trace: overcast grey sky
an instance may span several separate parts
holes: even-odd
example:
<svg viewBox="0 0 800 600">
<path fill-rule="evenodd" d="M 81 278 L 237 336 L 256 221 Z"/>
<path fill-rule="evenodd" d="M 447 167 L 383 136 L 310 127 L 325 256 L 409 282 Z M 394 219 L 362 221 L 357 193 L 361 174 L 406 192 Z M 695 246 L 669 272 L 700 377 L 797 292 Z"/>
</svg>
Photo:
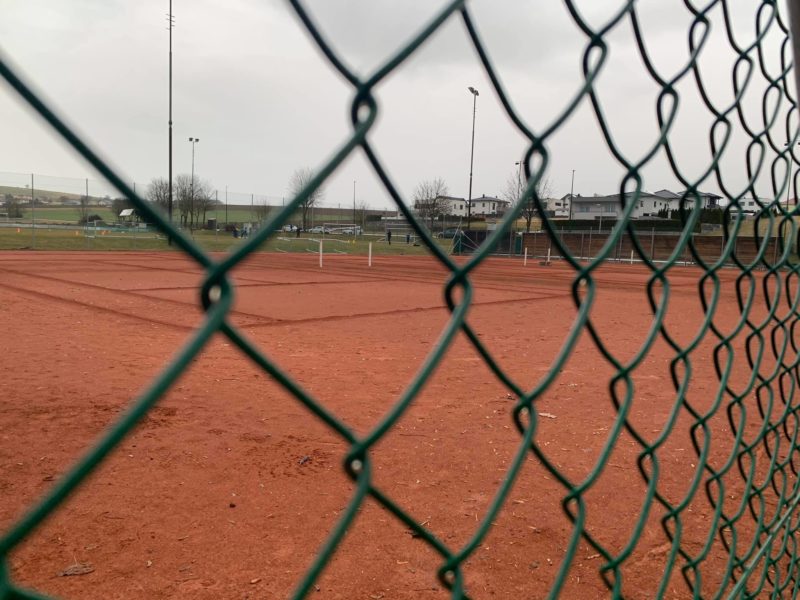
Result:
<svg viewBox="0 0 800 600">
<path fill-rule="evenodd" d="M 220 190 L 284 196 L 293 170 L 303 167 L 319 168 L 348 137 L 352 90 L 320 54 L 286 1 L 270 0 L 174 0 L 174 173 L 191 170 L 190 135 L 201 139 L 196 148 L 196 172 Z M 0 0 L 0 48 L 39 90 L 130 180 L 142 183 L 167 174 L 167 0 Z M 473 195 L 499 195 L 527 145 L 506 117 L 477 58 L 459 17 L 450 19 L 423 48 L 378 87 L 379 120 L 369 136 L 399 189 L 409 200 L 418 181 L 442 176 L 454 196 L 468 195 L 472 100 L 467 86 L 478 88 Z M 561 112 L 582 83 L 581 60 L 587 40 L 560 1 L 476 0 L 468 2 L 490 54 L 519 113 L 537 133 Z M 445 3 L 422 0 L 319 0 L 308 3 L 309 10 L 345 61 L 363 75 L 370 72 L 425 23 Z M 631 160 L 639 157 L 657 136 L 655 102 L 659 87 L 646 75 L 627 20 L 610 33 L 611 56 L 599 79 L 599 96 L 616 141 Z M 625 173 L 604 143 L 590 104 L 586 101 L 548 143 L 552 158 L 548 169 L 553 195 L 568 194 L 574 168 L 576 194 L 614 193 Z M 69 150 L 3 85 L 0 97 L 4 144 L 0 144 L 0 171 L 97 178 L 96 174 Z M 642 27 L 655 64 L 667 78 L 687 60 L 690 14 L 680 0 L 652 0 L 639 4 Z M 700 102 L 693 79 L 680 84 L 681 102 L 673 138 L 680 168 L 690 177 L 697 176 L 709 163 L 708 132 L 713 118 Z M 357 198 L 375 207 L 389 207 L 391 202 L 359 151 L 327 182 L 325 205 L 352 206 L 354 179 Z M 715 101 L 726 105 L 734 98 L 730 77 L 734 56 L 723 31 L 720 6 L 712 10 L 712 35 L 700 64 Z M 739 126 L 724 164 L 725 178 L 737 192 L 746 181 L 743 145 L 746 140 Z M 755 0 L 730 1 L 739 44 L 746 45 L 755 38 Z M 662 153 L 645 170 L 645 189 L 681 189 Z M 575 3 L 594 26 L 604 22 L 624 3 L 620 0 L 586 0 Z M 745 109 L 756 128 L 764 128 L 759 110 L 765 82 L 759 73 Z M 768 69 L 780 71 L 779 32 L 775 26 L 766 46 Z M 770 195 L 765 179 L 758 193 Z M 783 136 L 783 123 L 776 124 L 775 135 Z M 702 187 L 718 192 L 715 181 Z"/>
</svg>

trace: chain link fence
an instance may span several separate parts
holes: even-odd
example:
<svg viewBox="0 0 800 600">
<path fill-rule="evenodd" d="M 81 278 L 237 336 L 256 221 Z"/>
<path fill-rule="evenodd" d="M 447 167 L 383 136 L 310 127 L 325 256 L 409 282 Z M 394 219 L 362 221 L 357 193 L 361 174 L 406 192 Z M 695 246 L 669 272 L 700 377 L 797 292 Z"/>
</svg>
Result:
<svg viewBox="0 0 800 600">
<path fill-rule="evenodd" d="M 794 335 L 798 321 L 797 227 L 794 210 L 786 200 L 797 177 L 795 149 L 798 138 L 796 97 L 792 84 L 789 27 L 783 5 L 767 0 L 750 4 L 751 27 L 746 42 L 732 24 L 731 11 L 743 8 L 725 0 L 671 3 L 691 22 L 680 42 L 688 47 L 688 61 L 668 76 L 651 63 L 638 16 L 640 2 L 623 2 L 601 23 L 588 22 L 573 0 L 565 0 L 564 7 L 585 42 L 580 85 L 553 120 L 530 126 L 517 111 L 498 74 L 466 1 L 450 1 L 411 39 L 368 76 L 359 77 L 345 63 L 299 0 L 290 5 L 329 63 L 352 87 L 352 132 L 302 192 L 268 215 L 269 224 L 223 259 L 215 261 L 148 204 L 38 97 L 6 60 L 0 63 L 0 73 L 10 86 L 113 186 L 206 272 L 200 295 L 206 318 L 175 359 L 135 401 L 128 411 L 46 496 L 0 537 L 0 598 L 38 598 L 11 582 L 6 564 L 9 553 L 91 473 L 147 413 L 215 334 L 222 334 L 350 446 L 343 467 L 354 483 L 353 496 L 297 587 L 293 597 L 305 598 L 337 549 L 358 511 L 369 497 L 439 555 L 438 579 L 453 598 L 466 598 L 464 564 L 486 538 L 527 458 L 536 459 L 563 488 L 562 507 L 571 528 L 565 553 L 547 597 L 559 597 L 581 542 L 590 545 L 598 555 L 598 570 L 612 597 L 623 597 L 623 575 L 650 513 L 659 509 L 668 559 L 656 597 L 667 597 L 667 584 L 678 571 L 686 584 L 680 596 L 717 598 L 796 597 L 800 589 L 798 541 L 800 491 L 798 441 L 800 419 L 797 388 L 800 359 Z M 361 151 L 421 242 L 450 273 L 442 287 L 451 316 L 436 345 L 390 411 L 372 431 L 360 437 L 241 334 L 228 320 L 233 291 L 228 274 L 293 215 L 298 206 L 325 182 L 354 151 Z M 368 136 L 380 110 L 375 89 L 447 22 L 460 21 L 511 124 L 529 141 L 524 162 L 525 196 L 464 263 L 443 252 L 403 199 Z M 499 366 L 466 317 L 474 293 L 470 275 L 507 235 L 527 199 L 541 203 L 535 192 L 552 159 L 548 144 L 582 103 L 588 103 L 603 134 L 606 148 L 622 169 L 620 199 L 633 192 L 610 234 L 596 237 L 589 252 L 580 252 L 576 240 L 559 235 L 554 223 L 547 218 L 535 243 L 562 258 L 572 271 L 571 286 L 577 316 L 554 363 L 533 389 L 525 389 Z M 519 438 L 516 454 L 469 541 L 453 549 L 374 484 L 370 451 L 405 413 L 461 331 L 514 399 L 513 419 Z M 608 385 L 616 417 L 602 452 L 586 476 L 576 481 L 549 458 L 539 439 L 536 402 L 556 378 L 582 336 L 589 336 L 615 372 Z M 615 143 L 596 87 L 611 50 L 609 39 L 621 27 L 631 27 L 643 69 L 660 91 L 654 112 L 659 132 L 641 159 L 631 162 Z M 595 272 L 614 255 L 635 259 L 649 271 L 646 287 L 653 321 L 637 354 L 624 363 L 612 353 L 590 317 L 596 291 Z M 604 470 L 623 431 L 636 441 L 639 475 L 647 490 L 639 506 L 630 507 L 631 534 L 614 550 L 588 530 L 585 495 Z M 644 184 L 642 172 L 659 152 L 666 156 L 675 178 L 682 183 L 681 235 L 671 237 L 670 248 L 654 253 L 654 236 L 638 231 L 631 214 Z M 667 343 L 673 352 L 671 390 L 665 389 L 663 401 L 672 404 L 671 417 L 654 438 L 637 429 L 628 416 L 635 393 L 633 375 L 656 343 Z M 698 177 L 687 176 L 670 141 L 683 86 L 693 86 L 712 121 L 710 130 L 697 133 L 709 146 L 709 157 Z M 682 343 L 664 321 L 672 273 L 688 260 L 698 265 L 697 293 L 706 315 L 699 333 Z M 682 499 L 669 498 L 659 490 L 660 450 L 677 428 L 678 414 L 691 416 L 692 463 L 698 465 Z M 725 31 L 733 61 L 733 101 L 721 105 L 706 84 L 703 56 L 712 25 Z M 728 202 L 725 224 L 713 252 L 705 251 L 694 235 L 700 189 L 715 180 Z M 699 409 L 686 391 L 695 365 L 693 353 L 701 342 L 713 344 L 717 389 L 708 408 Z M 739 323 L 728 332 L 716 327 L 714 317 L 720 295 L 720 270 L 732 266 L 736 271 Z M 731 139 L 734 129 L 748 141 L 739 157 L 748 183 L 738 190 L 728 186 L 720 165 L 735 149 Z M 721 462 L 709 459 L 713 417 L 727 414 L 732 442 L 730 454 Z M 699 546 L 686 543 L 689 505 L 700 497 L 710 508 L 710 518 L 694 538 L 704 540 Z M 751 377 L 743 390 L 730 387 L 734 348 L 744 341 Z M 745 196 L 760 199 L 755 223 L 742 254 L 741 232 L 746 219 L 736 208 Z M 712 591 L 702 586 L 710 563 L 722 571 L 721 584 Z M 755 94 L 762 109 L 755 120 L 743 108 L 745 94 Z M 714 539 L 722 543 L 724 556 L 710 556 Z M 736 502 L 725 499 L 732 488 L 741 492 Z M 757 427 L 745 431 L 744 420 Z M 754 318 L 758 308 L 767 316 Z"/>
</svg>

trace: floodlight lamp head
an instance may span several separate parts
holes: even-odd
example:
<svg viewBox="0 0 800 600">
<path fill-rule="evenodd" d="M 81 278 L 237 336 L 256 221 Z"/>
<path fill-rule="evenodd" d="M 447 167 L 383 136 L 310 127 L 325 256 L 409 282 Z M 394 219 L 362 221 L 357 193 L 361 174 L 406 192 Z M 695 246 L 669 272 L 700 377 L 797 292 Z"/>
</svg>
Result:
<svg viewBox="0 0 800 600">
<path fill-rule="evenodd" d="M 470 86 L 468 89 L 474 96 L 478 96 L 479 94 L 478 89 L 477 91 L 474 87 Z"/>
</svg>

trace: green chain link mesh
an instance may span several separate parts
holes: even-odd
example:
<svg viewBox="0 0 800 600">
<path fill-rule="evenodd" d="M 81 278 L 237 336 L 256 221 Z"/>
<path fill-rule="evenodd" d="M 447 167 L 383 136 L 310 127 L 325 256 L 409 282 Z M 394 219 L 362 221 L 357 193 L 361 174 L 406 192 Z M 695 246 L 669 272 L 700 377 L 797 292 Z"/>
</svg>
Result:
<svg viewBox="0 0 800 600">
<path fill-rule="evenodd" d="M 53 489 L 0 539 L 0 599 L 42 597 L 18 587 L 8 578 L 7 555 L 97 467 L 169 388 L 215 333 L 222 333 L 350 446 L 343 467 L 356 484 L 351 500 L 295 591 L 294 598 L 304 598 L 333 555 L 360 507 L 370 496 L 442 557 L 437 577 L 453 598 L 466 598 L 463 565 L 488 534 L 527 458 L 534 456 L 563 487 L 562 507 L 572 525 L 564 556 L 547 597 L 559 597 L 581 542 L 588 543 L 600 555 L 599 571 L 613 597 L 622 597 L 623 567 L 641 538 L 648 516 L 658 509 L 669 549 L 656 597 L 665 597 L 671 576 L 679 570 L 686 584 L 683 597 L 795 598 L 800 588 L 798 545 L 800 482 L 798 475 L 798 348 L 794 335 L 798 321 L 797 232 L 792 210 L 774 199 L 790 192 L 798 133 L 789 120 L 798 118 L 791 88 L 791 62 L 785 59 L 790 43 L 787 21 L 774 0 L 755 3 L 755 37 L 748 46 L 737 45 L 730 18 L 731 1 L 677 2 L 674 10 L 685 10 L 692 20 L 688 34 L 689 60 L 671 79 L 665 79 L 651 63 L 633 0 L 624 3 L 602 27 L 592 28 L 571 0 L 563 3 L 586 39 L 583 61 L 583 83 L 558 116 L 535 133 L 514 110 L 464 0 L 450 2 L 410 41 L 366 79 L 357 77 L 342 61 L 298 0 L 290 1 L 294 11 L 332 66 L 353 86 L 352 134 L 303 191 L 274 216 L 268 224 L 221 262 L 215 262 L 143 200 L 27 86 L 5 59 L 0 64 L 2 76 L 70 145 L 207 272 L 199 296 L 206 313 L 205 320 L 177 357 L 135 402 L 129 410 Z M 382 183 L 429 250 L 451 273 L 443 289 L 451 317 L 437 344 L 389 412 L 369 434 L 361 438 L 278 367 L 227 321 L 233 293 L 227 274 L 267 239 L 353 152 L 362 150 Z M 460 18 L 510 122 L 530 141 L 525 159 L 526 196 L 504 219 L 500 228 L 463 264 L 444 254 L 402 199 L 367 138 L 379 109 L 372 91 L 447 21 Z M 546 218 L 543 224 L 558 252 L 574 270 L 571 289 L 578 315 L 550 369 L 533 390 L 526 390 L 503 371 L 465 319 L 474 291 L 469 277 L 508 230 L 529 198 L 538 204 L 537 182 L 548 173 L 548 141 L 587 99 L 603 132 L 607 147 L 626 174 L 620 183 L 624 211 L 596 258 L 580 262 Z M 467 336 L 490 369 L 516 399 L 512 415 L 520 436 L 518 449 L 497 492 L 469 541 L 462 548 L 450 548 L 373 483 L 370 449 L 396 424 L 442 359 L 459 330 Z M 533 404 L 552 384 L 585 332 L 615 372 L 608 386 L 616 416 L 600 455 L 585 478 L 573 481 L 546 455 L 537 437 L 538 416 Z M 631 26 L 645 70 L 660 89 L 656 109 L 660 134 L 640 161 L 631 164 L 612 138 L 595 85 L 609 56 L 608 34 L 622 25 Z M 637 354 L 624 363 L 610 351 L 589 316 L 597 293 L 593 275 L 624 235 L 650 273 L 646 286 L 653 322 Z M 647 490 L 627 541 L 617 552 L 607 547 L 588 530 L 585 494 L 604 470 L 624 431 L 639 445 L 637 464 Z M 669 259 L 655 263 L 640 242 L 632 216 L 643 185 L 642 169 L 662 150 L 685 190 L 680 212 L 683 231 Z M 651 441 L 628 419 L 634 396 L 633 375 L 658 340 L 667 343 L 674 353 L 670 365 L 674 393 L 663 395 L 672 404 L 668 420 Z M 679 104 L 678 84 L 693 81 L 714 121 L 709 136 L 711 159 L 697 180 L 686 177 L 676 162 L 669 136 Z M 680 343 L 664 321 L 670 294 L 670 272 L 687 251 L 701 268 L 696 283 L 705 318 L 694 339 Z M 735 99 L 721 107 L 711 100 L 699 64 L 709 35 L 711 10 L 721 15 L 736 61 L 732 79 Z M 675 431 L 679 415 L 688 415 L 696 469 L 683 498 L 673 501 L 659 491 L 660 450 Z M 695 245 L 692 232 L 698 220 L 699 187 L 715 179 L 729 201 L 720 257 L 710 262 Z M 714 345 L 713 360 L 719 386 L 705 411 L 695 407 L 686 391 L 694 368 L 692 353 L 709 340 Z M 740 194 L 728 189 L 720 171 L 720 159 L 729 147 L 734 124 L 749 137 L 746 158 L 748 185 Z M 731 264 L 735 267 L 738 322 L 727 334 L 714 322 L 721 296 L 720 270 Z M 755 259 L 747 263 L 735 252 L 743 217 L 737 209 L 746 192 L 760 202 L 754 229 Z M 706 531 L 694 532 L 702 544 L 685 544 L 688 506 L 703 494 L 713 513 Z M 710 459 L 713 417 L 727 417 L 733 439 L 730 453 L 722 463 Z M 700 587 L 714 541 L 724 547 L 721 584 L 713 594 Z M 742 97 L 760 76 L 765 82 L 761 123 L 750 123 L 741 107 Z M 771 75 L 765 66 L 763 40 L 777 32 L 781 39 L 781 72 Z M 743 352 L 749 365 L 748 384 L 737 393 L 730 384 L 735 354 Z M 771 199 L 757 195 L 754 183 L 766 172 L 772 184 Z M 739 505 L 724 502 L 731 489 L 739 493 Z M 756 314 L 760 286 L 766 314 Z M 769 148 L 776 156 L 770 163 L 763 158 Z"/>
</svg>

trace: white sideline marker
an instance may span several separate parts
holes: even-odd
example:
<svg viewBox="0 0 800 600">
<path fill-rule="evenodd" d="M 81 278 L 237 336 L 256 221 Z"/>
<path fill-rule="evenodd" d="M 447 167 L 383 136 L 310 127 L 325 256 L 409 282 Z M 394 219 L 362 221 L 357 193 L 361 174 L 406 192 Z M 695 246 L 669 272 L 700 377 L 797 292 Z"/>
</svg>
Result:
<svg viewBox="0 0 800 600">
<path fill-rule="evenodd" d="M 369 242 L 368 247 L 368 266 L 371 267 L 372 265 L 372 242 Z"/>
<path fill-rule="evenodd" d="M 319 267 L 322 268 L 323 266 L 323 243 L 321 239 L 319 242 Z"/>
<path fill-rule="evenodd" d="M 527 266 L 528 251 L 527 247 L 525 248 L 524 249 L 524 255 L 523 266 Z"/>
</svg>

